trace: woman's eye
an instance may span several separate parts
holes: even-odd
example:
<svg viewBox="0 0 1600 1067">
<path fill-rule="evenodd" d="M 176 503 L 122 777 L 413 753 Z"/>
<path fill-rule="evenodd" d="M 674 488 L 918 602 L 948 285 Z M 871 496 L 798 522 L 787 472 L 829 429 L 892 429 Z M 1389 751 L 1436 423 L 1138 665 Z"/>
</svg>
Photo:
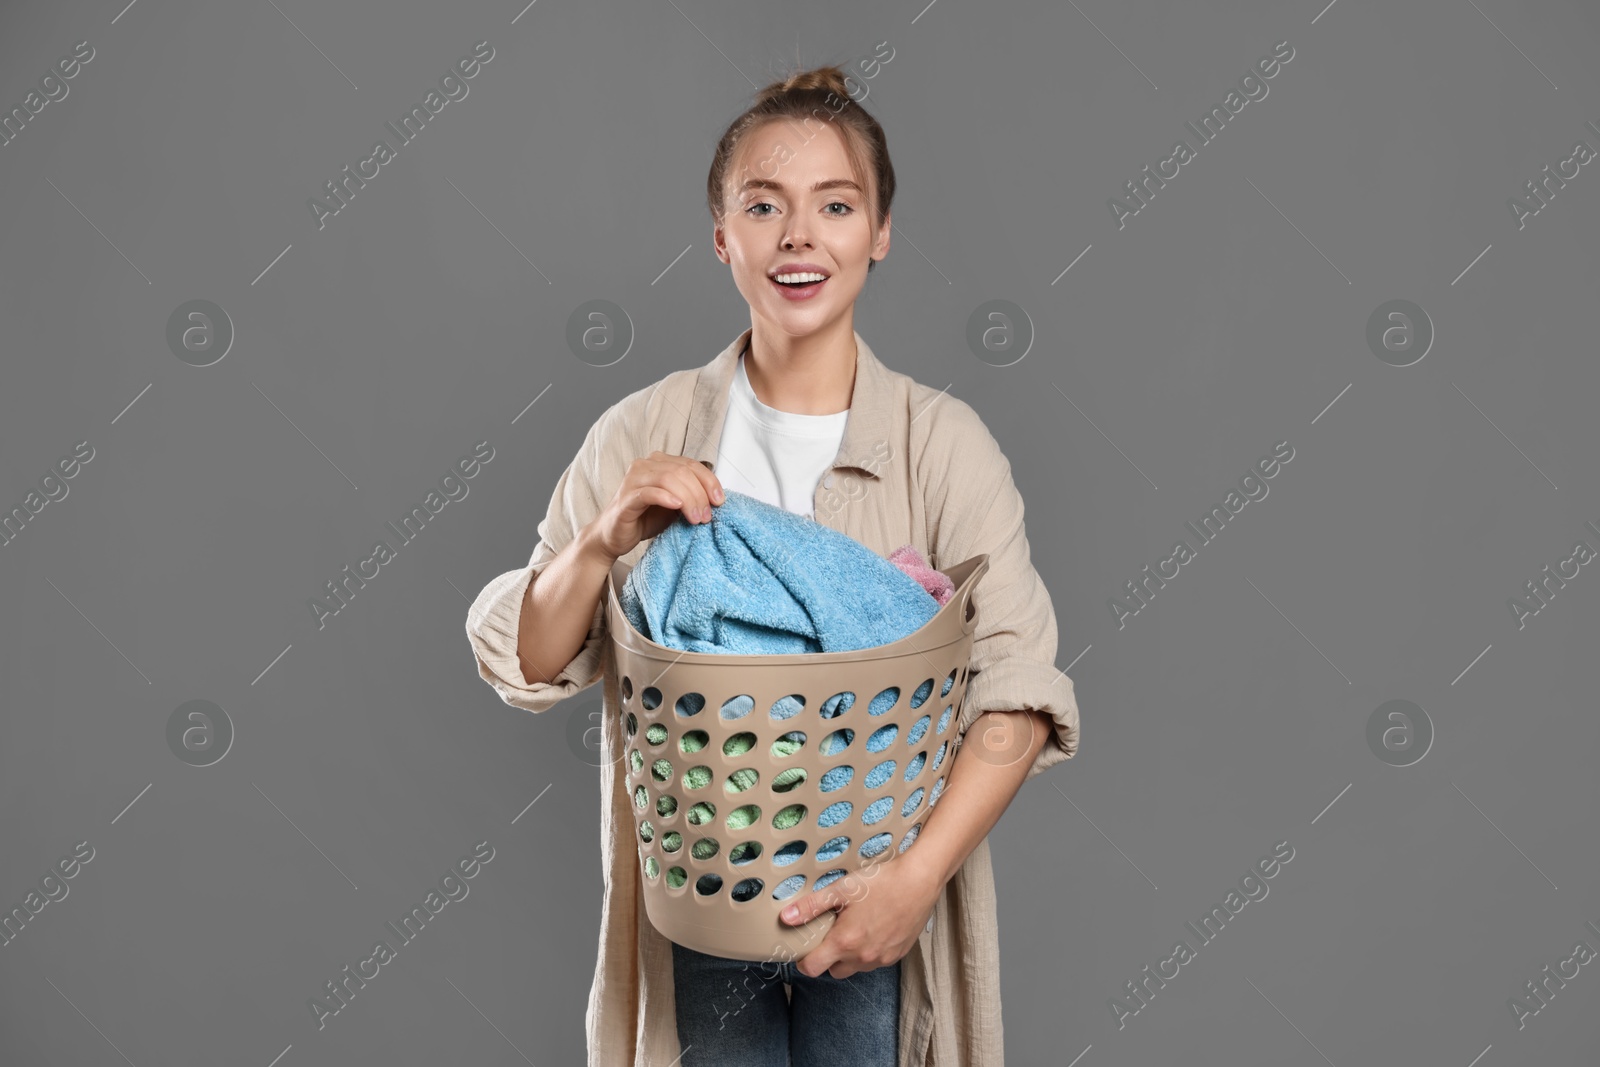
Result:
<svg viewBox="0 0 1600 1067">
<path fill-rule="evenodd" d="M 757 217 L 766 217 L 776 211 L 775 205 L 764 202 L 749 205 L 744 211 L 748 214 L 753 214 Z M 840 217 L 853 213 L 854 209 L 850 204 L 840 201 L 834 201 L 825 206 L 825 210 L 833 208 L 842 208 L 842 211 L 826 211 Z M 764 208 L 772 209 L 772 211 L 760 211 Z"/>
</svg>

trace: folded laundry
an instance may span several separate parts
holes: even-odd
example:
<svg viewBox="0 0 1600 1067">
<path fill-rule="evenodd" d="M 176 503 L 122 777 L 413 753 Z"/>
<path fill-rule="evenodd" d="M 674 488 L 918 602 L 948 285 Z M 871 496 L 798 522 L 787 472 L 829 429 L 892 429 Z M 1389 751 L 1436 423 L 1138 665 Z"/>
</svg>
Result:
<svg viewBox="0 0 1600 1067">
<path fill-rule="evenodd" d="M 855 539 L 822 524 L 737 491 L 730 491 L 708 524 L 691 524 L 681 516 L 653 540 L 625 581 L 618 599 L 624 614 L 641 635 L 665 647 L 696 652 L 776 654 L 862 650 L 888 644 L 920 629 L 939 611 L 940 603 L 916 578 Z"/>
</svg>

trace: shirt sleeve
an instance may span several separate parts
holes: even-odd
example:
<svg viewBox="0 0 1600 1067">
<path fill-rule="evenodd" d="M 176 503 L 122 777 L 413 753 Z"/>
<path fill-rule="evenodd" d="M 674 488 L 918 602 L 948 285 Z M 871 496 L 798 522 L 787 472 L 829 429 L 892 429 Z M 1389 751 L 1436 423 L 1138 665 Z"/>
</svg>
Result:
<svg viewBox="0 0 1600 1067">
<path fill-rule="evenodd" d="M 530 585 L 608 501 L 629 461 L 616 458 L 627 449 L 613 447 L 617 442 L 609 436 L 618 431 L 618 407 L 611 408 L 589 429 L 581 448 L 555 485 L 544 519 L 537 525 L 538 541 L 526 566 L 500 574 L 482 589 L 468 610 L 465 630 L 481 676 L 507 704 L 536 713 L 544 711 L 600 680 L 607 625 L 604 596 L 597 598 L 583 646 L 553 680 L 527 683 L 518 653 L 518 633 L 523 599 Z"/>
<path fill-rule="evenodd" d="M 1013 480 L 1009 461 L 974 409 L 948 394 L 933 403 L 938 414 L 922 452 L 924 486 L 936 566 L 949 566 L 986 553 L 990 564 L 972 594 L 978 613 L 966 697 L 957 726 L 965 744 L 978 744 L 988 762 L 1012 762 L 1028 748 L 1030 716 L 1009 717 L 1010 727 L 988 727 L 982 737 L 964 738 L 967 729 L 985 711 L 1042 711 L 1053 722 L 1053 733 L 1030 766 L 1025 781 L 1076 754 L 1081 730 L 1073 680 L 1054 665 L 1058 644 L 1057 622 L 1050 595 L 1032 562 L 1025 529 L 1023 500 Z"/>
</svg>

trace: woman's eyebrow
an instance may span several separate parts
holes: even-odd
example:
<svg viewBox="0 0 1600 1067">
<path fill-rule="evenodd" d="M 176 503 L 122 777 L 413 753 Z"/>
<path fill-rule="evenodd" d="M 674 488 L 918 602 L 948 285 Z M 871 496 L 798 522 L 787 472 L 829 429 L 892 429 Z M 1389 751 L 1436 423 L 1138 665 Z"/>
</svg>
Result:
<svg viewBox="0 0 1600 1067">
<path fill-rule="evenodd" d="M 815 192 L 835 188 L 847 188 L 859 193 L 863 192 L 860 187 L 854 180 L 841 178 L 821 180 L 814 184 L 811 191 Z M 743 193 L 756 189 L 769 189 L 779 192 L 785 191 L 785 187 L 782 183 L 768 179 L 752 178 L 742 183 L 739 191 Z"/>
</svg>

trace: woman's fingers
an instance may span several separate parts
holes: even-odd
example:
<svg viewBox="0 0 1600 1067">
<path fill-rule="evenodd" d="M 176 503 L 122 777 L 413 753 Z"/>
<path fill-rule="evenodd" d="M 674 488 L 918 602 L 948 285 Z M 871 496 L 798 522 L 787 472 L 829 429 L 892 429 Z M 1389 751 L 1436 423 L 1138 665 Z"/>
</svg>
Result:
<svg viewBox="0 0 1600 1067">
<path fill-rule="evenodd" d="M 703 467 L 698 463 L 677 463 L 669 466 L 662 474 L 659 482 L 682 501 L 681 510 L 690 523 L 702 523 L 710 520 L 711 503 L 708 489 L 689 467 Z"/>
<path fill-rule="evenodd" d="M 725 496 L 721 483 L 714 473 L 700 461 L 691 461 L 690 468 L 700 482 L 711 503 L 718 505 L 724 502 Z"/>
<path fill-rule="evenodd" d="M 653 501 L 683 513 L 687 521 L 698 524 L 710 521 L 712 507 L 725 501 L 725 492 L 716 476 L 700 461 L 655 450 L 647 457 L 640 476 L 649 484 L 661 489 L 678 502 L 673 504 Z"/>
<path fill-rule="evenodd" d="M 652 506 L 660 506 L 674 511 L 682 506 L 682 501 L 666 488 L 656 485 L 647 485 L 638 488 L 633 492 L 628 511 L 635 520 L 640 517 Z"/>
</svg>

